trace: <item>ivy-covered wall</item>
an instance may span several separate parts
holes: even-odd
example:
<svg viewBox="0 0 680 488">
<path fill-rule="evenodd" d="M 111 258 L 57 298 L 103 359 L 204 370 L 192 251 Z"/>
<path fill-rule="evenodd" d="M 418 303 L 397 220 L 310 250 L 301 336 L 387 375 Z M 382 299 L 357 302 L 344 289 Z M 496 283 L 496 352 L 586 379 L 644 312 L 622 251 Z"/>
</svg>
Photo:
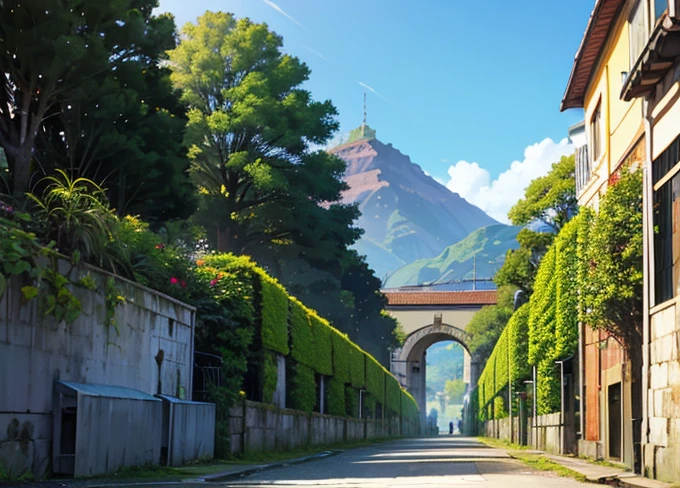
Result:
<svg viewBox="0 0 680 488">
<path fill-rule="evenodd" d="M 523 382 L 532 378 L 532 365 L 537 367 L 537 408 L 539 416 L 557 411 L 560 405 L 560 383 L 559 372 L 554 363 L 574 354 L 578 346 L 579 288 L 579 278 L 583 273 L 580 268 L 584 266 L 579 250 L 580 233 L 588 229 L 585 223 L 590 217 L 588 213 L 578 215 L 564 226 L 543 258 L 537 271 L 534 290 L 529 302 L 515 311 L 500 337 L 479 378 L 476 393 L 478 400 L 478 416 L 481 421 L 507 417 L 510 408 L 517 412 L 517 400 L 513 401 L 513 405 L 508 405 L 508 383 L 512 384 L 513 392 L 523 388 Z"/>
</svg>

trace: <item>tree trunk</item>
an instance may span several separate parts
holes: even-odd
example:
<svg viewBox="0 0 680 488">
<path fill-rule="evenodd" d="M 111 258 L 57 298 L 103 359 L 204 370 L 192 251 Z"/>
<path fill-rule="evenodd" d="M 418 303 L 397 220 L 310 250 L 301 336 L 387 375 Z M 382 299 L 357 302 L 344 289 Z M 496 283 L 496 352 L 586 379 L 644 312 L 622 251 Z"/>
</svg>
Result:
<svg viewBox="0 0 680 488">
<path fill-rule="evenodd" d="M 30 189 L 30 181 L 32 174 L 31 170 L 32 148 L 32 143 L 21 145 L 13 158 L 8 157 L 7 159 L 13 174 L 12 178 L 12 189 L 14 197 L 18 202 L 23 201 L 25 195 Z"/>
</svg>

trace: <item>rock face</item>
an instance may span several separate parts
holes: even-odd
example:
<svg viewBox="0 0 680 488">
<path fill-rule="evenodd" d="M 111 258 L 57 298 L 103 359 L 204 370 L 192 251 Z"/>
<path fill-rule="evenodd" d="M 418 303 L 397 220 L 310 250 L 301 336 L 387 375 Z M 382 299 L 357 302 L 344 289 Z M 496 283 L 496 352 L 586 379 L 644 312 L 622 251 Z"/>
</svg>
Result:
<svg viewBox="0 0 680 488">
<path fill-rule="evenodd" d="M 476 229 L 498 223 L 480 209 L 449 190 L 429 176 L 407 156 L 391 146 L 370 137 L 352 141 L 330 151 L 347 162 L 345 180 L 351 188 L 342 195 L 345 203 L 358 202 L 362 215 L 357 224 L 366 231 L 356 247 L 359 252 L 367 256 L 369 263 L 382 280 L 396 270 L 417 260 L 438 256 L 446 247 L 463 239 Z"/>
</svg>

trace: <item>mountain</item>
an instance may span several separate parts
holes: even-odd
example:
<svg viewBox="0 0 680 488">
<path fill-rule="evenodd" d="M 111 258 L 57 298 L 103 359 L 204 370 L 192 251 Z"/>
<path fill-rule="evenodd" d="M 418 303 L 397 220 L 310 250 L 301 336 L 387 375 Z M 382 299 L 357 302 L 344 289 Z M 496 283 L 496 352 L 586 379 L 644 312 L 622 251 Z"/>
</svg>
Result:
<svg viewBox="0 0 680 488">
<path fill-rule="evenodd" d="M 351 132 L 349 141 L 329 151 L 347 162 L 345 180 L 350 187 L 343 195 L 344 203 L 358 202 L 362 215 L 356 224 L 366 232 L 356 246 L 360 253 L 366 255 L 369 263 L 379 277 L 384 278 L 397 269 L 421 259 L 431 258 L 440 254 L 445 247 L 463 239 L 478 228 L 498 223 L 480 209 L 425 174 L 422 169 L 390 144 L 384 144 L 375 138 L 375 131 L 365 124 Z"/>
<path fill-rule="evenodd" d="M 492 278 L 496 271 L 502 266 L 507 249 L 517 249 L 519 246 L 515 238 L 521 228 L 499 224 L 495 224 L 475 230 L 463 240 L 445 248 L 443 252 L 435 258 L 416 261 L 399 269 L 386 280 L 385 287 L 389 288 L 430 283 L 434 281 L 438 283 L 453 282 L 464 280 L 471 280 L 473 276 L 473 266 L 477 266 L 475 275 L 478 279 L 487 278 Z"/>
</svg>

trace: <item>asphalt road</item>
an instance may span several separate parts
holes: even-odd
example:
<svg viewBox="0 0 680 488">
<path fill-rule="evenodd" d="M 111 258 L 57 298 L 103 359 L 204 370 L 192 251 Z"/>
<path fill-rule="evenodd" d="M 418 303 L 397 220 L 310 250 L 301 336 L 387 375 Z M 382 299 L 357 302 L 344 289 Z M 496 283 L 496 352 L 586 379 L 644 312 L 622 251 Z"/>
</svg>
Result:
<svg viewBox="0 0 680 488">
<path fill-rule="evenodd" d="M 434 438 L 405 439 L 352 450 L 321 460 L 259 472 L 236 481 L 217 484 L 228 488 L 262 486 L 293 487 L 325 486 L 378 488 L 397 487 L 401 488 L 414 487 L 434 488 L 447 486 L 490 488 L 533 487 L 569 488 L 587 485 L 568 478 L 562 478 L 550 472 L 535 471 L 518 461 L 510 458 L 504 450 L 490 448 L 471 438 L 442 436 Z"/>
</svg>

